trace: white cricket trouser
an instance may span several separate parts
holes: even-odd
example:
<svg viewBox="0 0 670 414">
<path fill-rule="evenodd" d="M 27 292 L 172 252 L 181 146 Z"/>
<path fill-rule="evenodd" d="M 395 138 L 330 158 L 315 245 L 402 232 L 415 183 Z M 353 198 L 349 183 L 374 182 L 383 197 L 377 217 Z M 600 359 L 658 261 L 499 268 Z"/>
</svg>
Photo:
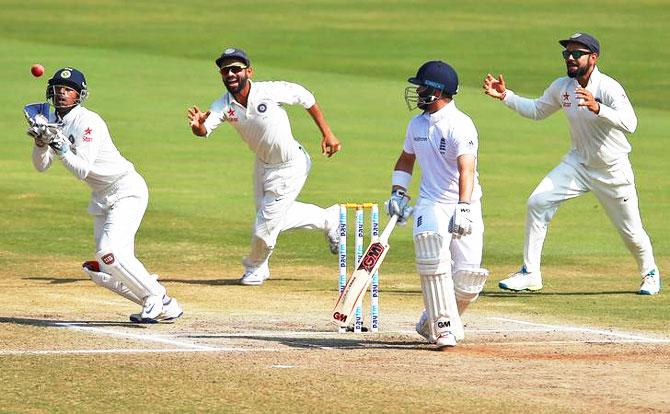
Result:
<svg viewBox="0 0 670 414">
<path fill-rule="evenodd" d="M 303 156 L 282 164 L 265 164 L 256 159 L 254 177 L 256 216 L 253 228 L 250 253 L 243 261 L 246 271 L 252 271 L 265 264 L 274 249 L 279 233 L 290 229 L 316 229 L 326 231 L 326 210 L 318 206 L 300 202 L 296 200 L 306 180 L 311 167 L 311 160 L 306 152 L 302 150 Z"/>
<path fill-rule="evenodd" d="M 631 164 L 627 160 L 608 169 L 599 169 L 587 168 L 576 160 L 570 152 L 539 184 L 528 199 L 524 253 L 524 264 L 529 272 L 540 271 L 541 253 L 549 222 L 554 216 L 559 206 L 565 201 L 582 195 L 590 191 L 595 195 L 636 260 L 642 275 L 655 268 L 655 263 L 650 239 L 643 227 L 638 205 L 638 197 L 634 181 L 634 175 Z"/>
<path fill-rule="evenodd" d="M 444 255 L 453 261 L 452 272 L 469 269 L 479 269 L 481 265 L 484 227 L 480 200 L 470 203 L 473 221 L 472 228 L 472 233 L 459 239 L 452 237 L 448 230 L 449 223 L 458 203 L 437 203 L 424 199 L 419 199 L 414 209 L 414 227 L 413 232 L 414 236 L 424 232 L 437 232 L 446 240 L 450 240 L 448 247 L 451 255 Z"/>
<path fill-rule="evenodd" d="M 148 190 L 144 180 L 137 172 L 132 171 L 120 179 L 103 192 L 94 192 L 88 210 L 94 218 L 94 236 L 97 252 L 104 251 L 111 251 L 119 262 L 125 267 L 132 276 L 141 280 L 143 285 L 149 286 L 149 294 L 161 295 L 165 293 L 165 289 L 151 276 L 144 266 L 136 257 L 134 251 L 134 240 L 147 207 L 148 201 Z"/>
</svg>

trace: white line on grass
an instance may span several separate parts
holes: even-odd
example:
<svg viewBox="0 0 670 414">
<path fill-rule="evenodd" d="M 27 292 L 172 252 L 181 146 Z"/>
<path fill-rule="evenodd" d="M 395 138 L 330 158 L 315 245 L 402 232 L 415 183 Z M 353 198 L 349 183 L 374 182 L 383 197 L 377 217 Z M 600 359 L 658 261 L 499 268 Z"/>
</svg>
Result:
<svg viewBox="0 0 670 414">
<path fill-rule="evenodd" d="M 159 353 L 200 353 L 237 352 L 241 353 L 250 352 L 277 352 L 281 349 L 265 348 L 242 348 L 224 347 L 222 348 L 194 349 L 184 348 L 141 349 L 126 348 L 114 349 L 91 349 L 57 350 L 0 350 L 0 356 L 40 355 L 71 355 L 102 354 L 136 354 Z"/>
<path fill-rule="evenodd" d="M 585 328 L 569 326 L 558 325 L 537 323 L 500 317 L 492 317 L 488 319 L 530 326 L 546 328 L 547 330 L 566 332 L 578 332 L 601 335 L 611 337 L 626 339 L 632 342 L 653 343 L 670 343 L 670 339 L 664 338 L 654 338 L 628 333 L 622 333 L 599 329 Z M 581 341 L 584 342 L 595 342 L 593 341 Z"/>
<path fill-rule="evenodd" d="M 55 326 L 59 326 L 78 331 L 85 331 L 103 335 L 124 337 L 147 342 L 153 342 L 171 345 L 180 348 L 187 349 L 210 350 L 215 350 L 216 348 L 164 338 L 145 334 L 137 334 L 108 329 L 94 327 L 82 326 L 70 323 L 55 323 Z"/>
</svg>

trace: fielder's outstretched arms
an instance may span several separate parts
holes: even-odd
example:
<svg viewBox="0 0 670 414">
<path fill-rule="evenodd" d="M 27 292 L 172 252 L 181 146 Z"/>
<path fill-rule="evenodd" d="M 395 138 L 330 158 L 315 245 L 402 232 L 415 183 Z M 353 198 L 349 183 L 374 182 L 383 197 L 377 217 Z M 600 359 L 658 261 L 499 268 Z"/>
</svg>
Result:
<svg viewBox="0 0 670 414">
<path fill-rule="evenodd" d="M 482 195 L 477 172 L 478 135 L 472 120 L 457 108 L 453 98 L 458 89 L 458 78 L 454 69 L 443 61 L 429 61 L 422 65 L 415 76 L 407 79 L 412 85 L 404 92 L 409 109 L 417 107 L 424 112 L 411 119 L 408 125 L 403 149 L 395 165 L 392 177 L 392 195 L 387 204 L 387 212 L 405 218 L 409 215 L 406 194 L 411 182 L 414 165 L 417 160 L 422 171 L 418 200 L 414 209 L 414 237 L 417 271 L 420 276 L 425 308 L 416 326 L 417 332 L 440 349 L 450 348 L 465 337 L 460 314 L 479 296 L 489 272 L 480 268 L 483 240 L 483 225 L 480 200 Z"/>
<path fill-rule="evenodd" d="M 269 260 L 280 232 L 298 228 L 319 230 L 324 232 L 332 254 L 337 253 L 338 243 L 339 208 L 336 204 L 327 209 L 311 204 L 302 203 L 296 200 L 305 182 L 311 166 L 311 159 L 305 150 L 293 136 L 288 116 L 282 105 L 300 105 L 307 110 L 322 134 L 321 149 L 324 156 L 331 157 L 341 149 L 341 144 L 328 125 L 312 93 L 299 84 L 280 81 L 252 82 L 254 71 L 247 54 L 241 49 L 227 48 L 215 62 L 227 91 L 222 97 L 213 102 L 208 111 L 203 112 L 196 105 L 188 109 L 187 115 L 192 132 L 197 136 L 209 136 L 219 125 L 226 122 L 236 129 L 242 139 L 256 155 L 254 186 L 256 217 L 253 229 L 250 252 L 243 260 L 244 272 L 239 282 L 244 285 L 260 285 L 270 276 Z"/>
<path fill-rule="evenodd" d="M 501 100 L 506 106 L 525 117 L 540 121 L 562 108 L 570 125 L 571 149 L 558 166 L 543 179 L 528 198 L 523 262 L 521 269 L 499 283 L 500 288 L 514 291 L 539 290 L 543 287 L 540 266 L 542 249 L 549 223 L 563 202 L 592 191 L 605 210 L 629 250 L 636 259 L 641 277 L 640 294 L 651 295 L 659 293 L 661 284 L 659 270 L 654 260 L 651 242 L 642 224 L 632 167 L 628 157 L 631 147 L 625 134 L 634 132 L 637 125 L 637 118 L 624 90 L 616 80 L 600 72 L 596 64 L 600 56 L 600 43 L 592 36 L 585 33 L 577 33 L 558 42 L 565 48 L 562 52 L 568 76 L 555 79 L 538 99 L 523 98 L 508 89 L 502 73 L 497 78 L 489 73 L 482 82 L 485 94 Z"/>
<path fill-rule="evenodd" d="M 98 114 L 83 107 L 83 103 L 88 95 L 88 88 L 83 73 L 73 68 L 67 67 L 58 70 L 48 82 L 46 96 L 53 104 L 55 111 L 51 113 L 49 103 L 27 105 L 24 111 L 30 126 L 27 132 L 34 140 L 32 160 L 37 171 L 46 171 L 52 164 L 54 159 L 60 160 L 63 166 L 92 189 L 92 195 L 88 210 L 94 221 L 94 236 L 96 247 L 96 260 L 83 263 L 83 270 L 94 282 L 142 306 L 141 312 L 130 315 L 130 321 L 151 323 L 176 319 L 182 315 L 182 309 L 175 299 L 168 296 L 166 290 L 134 255 L 134 238 L 146 209 L 148 200 L 148 191 L 145 181 L 135 170 L 134 166 L 120 154 L 113 143 L 106 124 Z"/>
</svg>

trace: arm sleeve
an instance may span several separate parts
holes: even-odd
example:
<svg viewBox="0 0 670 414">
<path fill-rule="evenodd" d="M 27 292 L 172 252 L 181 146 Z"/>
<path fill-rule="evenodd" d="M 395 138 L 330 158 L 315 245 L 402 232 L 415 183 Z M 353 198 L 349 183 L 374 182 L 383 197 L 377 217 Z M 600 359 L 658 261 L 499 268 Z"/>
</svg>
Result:
<svg viewBox="0 0 670 414">
<path fill-rule="evenodd" d="M 80 137 L 75 137 L 75 142 L 78 142 L 76 154 L 73 150 L 65 153 L 61 160 L 66 169 L 68 170 L 81 180 L 84 180 L 88 175 L 99 153 L 103 140 L 111 140 L 107 126 L 101 118 L 98 117 L 86 124 L 85 128 L 79 128 Z"/>
<path fill-rule="evenodd" d="M 224 115 L 224 111 L 226 96 L 213 102 L 209 109 L 210 113 L 204 124 L 207 131 L 205 137 L 209 137 L 213 130 L 223 123 L 225 119 Z"/>
<path fill-rule="evenodd" d="M 476 156 L 478 151 L 478 136 L 476 128 L 471 120 L 469 118 L 463 125 L 454 132 L 454 134 L 457 157 L 463 155 L 472 155 Z"/>
<path fill-rule="evenodd" d="M 560 79 L 555 81 L 546 89 L 541 97 L 536 99 L 525 98 L 517 95 L 512 91 L 508 89 L 504 100 L 503 101 L 505 105 L 525 117 L 535 120 L 540 120 L 549 116 L 561 108 L 561 104 L 557 98 L 559 94 L 558 82 Z"/>
<path fill-rule="evenodd" d="M 311 108 L 317 102 L 313 94 L 301 85 L 294 83 L 282 81 L 273 81 L 273 97 L 277 102 L 291 105 L 298 104 L 307 109 Z"/>
<path fill-rule="evenodd" d="M 608 85 L 607 92 L 603 97 L 603 102 L 600 103 L 600 108 L 598 116 L 608 121 L 614 127 L 628 133 L 632 133 L 636 130 L 637 124 L 637 118 L 632 106 L 622 86 L 616 82 L 613 81 L 611 85 Z"/>
<path fill-rule="evenodd" d="M 37 145 L 33 145 L 32 158 L 33 165 L 37 171 L 42 172 L 47 170 L 51 165 L 53 161 L 53 151 L 51 151 L 49 146 L 39 147 Z"/>
</svg>

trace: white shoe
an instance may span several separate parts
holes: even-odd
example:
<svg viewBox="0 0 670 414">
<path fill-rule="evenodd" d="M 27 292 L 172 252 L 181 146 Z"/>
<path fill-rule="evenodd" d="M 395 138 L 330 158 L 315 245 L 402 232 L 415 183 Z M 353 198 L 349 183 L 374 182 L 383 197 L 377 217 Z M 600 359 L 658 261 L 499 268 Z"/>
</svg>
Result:
<svg viewBox="0 0 670 414">
<path fill-rule="evenodd" d="M 639 294 L 644 295 L 655 295 L 659 293 L 661 289 L 661 282 L 660 273 L 657 269 L 653 269 L 645 275 L 642 278 Z"/>
<path fill-rule="evenodd" d="M 163 304 L 163 310 L 161 314 L 154 318 L 143 318 L 141 313 L 131 314 L 129 318 L 131 322 L 138 323 L 157 323 L 161 321 L 172 321 L 182 316 L 183 315 L 183 311 L 181 307 L 175 298 L 164 296 L 162 300 Z M 167 298 L 167 304 L 165 302 Z"/>
<path fill-rule="evenodd" d="M 541 274 L 539 271 L 535 272 L 528 272 L 524 265 L 520 270 L 510 275 L 505 279 L 499 282 L 499 288 L 514 291 L 522 291 L 526 290 L 531 291 L 536 291 L 543 288 Z"/>
<path fill-rule="evenodd" d="M 142 312 L 140 314 L 140 321 L 147 323 L 155 323 L 157 318 L 163 311 L 163 305 L 162 298 L 157 295 L 150 295 L 152 296 L 147 296 L 144 300 Z"/>
<path fill-rule="evenodd" d="M 336 204 L 326 209 L 327 219 L 326 233 L 325 233 L 327 241 L 329 245 L 330 252 L 333 254 L 337 254 L 339 251 L 339 245 L 340 237 L 339 230 L 340 224 L 339 222 L 340 206 Z"/>
<path fill-rule="evenodd" d="M 429 320 L 427 311 L 424 310 L 422 313 L 420 318 L 415 327 L 417 333 L 421 336 L 425 338 L 428 342 L 432 342 L 430 332 Z"/>
<path fill-rule="evenodd" d="M 438 350 L 443 350 L 447 348 L 455 347 L 457 342 L 455 336 L 450 332 L 446 332 L 442 334 L 437 338 L 436 345 Z"/>
</svg>

